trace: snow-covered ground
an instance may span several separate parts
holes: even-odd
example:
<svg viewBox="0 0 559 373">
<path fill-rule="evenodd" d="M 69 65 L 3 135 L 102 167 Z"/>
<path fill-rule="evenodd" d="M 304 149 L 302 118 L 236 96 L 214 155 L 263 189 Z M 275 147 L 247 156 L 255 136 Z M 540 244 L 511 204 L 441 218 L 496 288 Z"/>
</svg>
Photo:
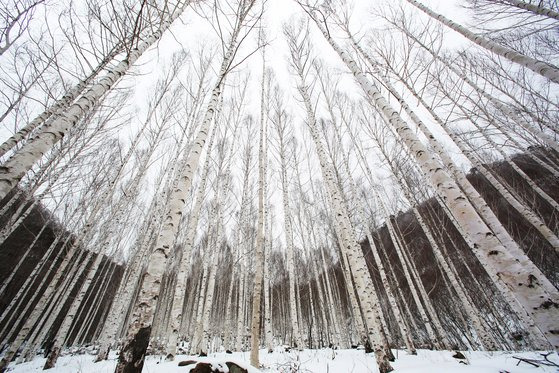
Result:
<svg viewBox="0 0 559 373">
<path fill-rule="evenodd" d="M 412 356 L 402 351 L 393 351 L 398 358 L 393 364 L 396 373 L 499 373 L 530 373 L 559 372 L 559 368 L 542 366 L 538 368 L 522 362 L 517 366 L 518 360 L 512 357 L 517 356 L 532 359 L 543 359 L 538 352 L 513 353 L 509 352 L 466 352 L 467 365 L 452 357 L 455 353 L 451 351 L 440 351 L 418 350 L 418 355 Z M 352 372 L 352 373 L 379 372 L 374 366 L 374 357 L 359 350 L 335 350 L 327 349 L 284 352 L 279 349 L 270 355 L 263 349 L 260 356 L 263 367 L 261 372 L 339 373 Z M 248 368 L 250 373 L 256 373 L 260 371 L 249 368 L 249 352 L 232 354 L 220 353 L 211 354 L 206 358 L 180 355 L 172 362 L 165 362 L 163 358 L 147 357 L 143 373 L 187 373 L 191 367 L 179 367 L 178 362 L 188 360 L 208 361 L 214 363 L 231 361 Z M 93 363 L 94 357 L 90 355 L 77 355 L 75 356 L 63 356 L 59 359 L 56 367 L 49 373 L 113 373 L 117 357 L 113 354 L 108 361 Z M 14 373 L 41 372 L 45 359 L 38 358 L 31 362 L 10 366 L 9 371 Z M 559 355 L 555 353 L 549 356 L 550 361 L 559 362 Z"/>
</svg>

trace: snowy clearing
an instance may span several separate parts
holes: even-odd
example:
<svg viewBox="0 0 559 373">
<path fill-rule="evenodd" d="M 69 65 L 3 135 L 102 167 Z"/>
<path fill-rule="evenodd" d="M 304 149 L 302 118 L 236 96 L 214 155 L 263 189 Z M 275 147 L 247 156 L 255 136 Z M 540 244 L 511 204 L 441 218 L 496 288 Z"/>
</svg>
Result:
<svg viewBox="0 0 559 373">
<path fill-rule="evenodd" d="M 440 351 L 418 350 L 418 356 L 412 356 L 401 350 L 394 350 L 397 359 L 393 364 L 396 373 L 422 373 L 445 372 L 491 373 L 558 372 L 556 367 L 543 366 L 535 367 L 523 362 L 517 365 L 518 361 L 512 356 L 541 360 L 541 355 L 537 352 L 468 352 L 464 353 L 470 365 L 464 364 L 452 357 L 454 351 Z M 292 372 L 321 373 L 332 372 L 373 373 L 378 371 L 374 363 L 374 356 L 359 350 L 338 350 L 324 349 L 284 352 L 277 350 L 269 355 L 264 349 L 260 353 L 262 366 L 261 372 Z M 187 360 L 197 360 L 216 364 L 230 361 L 248 369 L 249 373 L 254 373 L 260 371 L 249 366 L 250 352 L 228 354 L 216 353 L 204 358 L 179 354 L 173 362 L 166 362 L 161 357 L 147 357 L 143 373 L 187 373 L 194 365 L 179 368 L 178 363 Z M 90 355 L 62 356 L 54 369 L 48 370 L 52 373 L 112 373 L 116 365 L 116 355 L 111 354 L 110 360 L 94 364 L 95 357 Z M 41 372 L 46 359 L 38 358 L 31 362 L 17 365 L 11 364 L 8 371 L 16 373 L 33 372 Z M 553 362 L 559 362 L 559 355 L 554 353 L 548 357 Z M 229 372 L 225 367 L 224 372 Z"/>
</svg>

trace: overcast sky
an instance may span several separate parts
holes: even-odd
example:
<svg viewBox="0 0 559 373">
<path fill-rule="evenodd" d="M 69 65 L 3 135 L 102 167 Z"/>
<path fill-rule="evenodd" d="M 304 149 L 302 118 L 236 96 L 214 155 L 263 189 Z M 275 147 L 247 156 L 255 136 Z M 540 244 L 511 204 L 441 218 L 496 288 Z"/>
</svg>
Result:
<svg viewBox="0 0 559 373">
<path fill-rule="evenodd" d="M 217 36 L 207 20 L 202 18 L 191 9 L 187 9 L 181 18 L 174 23 L 169 31 L 165 33 L 158 45 L 147 52 L 137 61 L 134 72 L 138 75 L 124 79 L 118 86 L 133 87 L 135 93 L 133 105 L 140 120 L 143 116 L 146 96 L 162 71 L 163 66 L 169 61 L 174 52 L 181 50 L 196 51 L 217 44 Z M 286 93 L 286 98 L 289 102 L 290 110 L 294 115 L 295 134 L 299 137 L 301 142 L 310 142 L 306 128 L 302 125 L 304 121 L 304 116 L 296 89 L 297 79 L 288 71 L 288 51 L 282 31 L 283 24 L 306 16 L 294 0 L 267 0 L 263 22 L 270 45 L 266 49 L 266 63 L 274 72 L 276 80 Z M 355 0 L 351 2 L 353 9 L 351 21 L 354 32 L 360 36 L 367 35 L 374 28 L 382 37 L 382 25 L 373 16 L 374 10 L 396 4 L 399 0 Z M 360 96 L 361 91 L 332 49 L 317 31 L 316 26 L 311 23 L 314 53 L 337 73 L 343 75 L 345 89 Z M 255 117 L 259 117 L 259 87 L 262 73 L 261 54 L 256 53 L 237 69 L 238 72 L 250 72 L 251 76 L 250 110 Z M 424 4 L 458 22 L 463 22 L 465 11 L 453 0 L 422 0 Z M 270 188 L 272 203 L 278 208 L 275 214 L 281 222 L 281 202 L 277 183 L 273 178 Z M 253 32 L 250 39 L 243 46 L 237 57 L 237 61 L 254 49 L 257 32 Z M 464 45 L 464 39 L 449 31 L 447 46 Z M 125 143 L 136 131 L 133 127 L 122 130 L 120 136 Z M 314 165 L 310 177 L 320 178 L 316 161 L 309 163 Z M 402 0 L 408 8 L 413 9 L 416 17 L 425 17 L 422 13 Z M 0 135 L 2 139 L 8 136 L 8 131 L 4 128 Z M 52 17 L 56 17 L 56 7 L 50 9 Z M 219 64 L 221 56 L 217 55 L 214 65 Z M 240 170 L 236 169 L 236 175 L 240 178 Z M 278 229 L 276 234 L 282 233 Z M 270 171 L 275 172 L 272 166 Z"/>
</svg>

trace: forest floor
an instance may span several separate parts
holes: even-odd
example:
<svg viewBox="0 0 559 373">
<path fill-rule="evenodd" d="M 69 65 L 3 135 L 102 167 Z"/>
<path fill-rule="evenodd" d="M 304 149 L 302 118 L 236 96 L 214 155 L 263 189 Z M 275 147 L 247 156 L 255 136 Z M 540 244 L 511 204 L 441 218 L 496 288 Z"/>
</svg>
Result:
<svg viewBox="0 0 559 373">
<path fill-rule="evenodd" d="M 376 373 L 373 355 L 360 350 L 337 350 L 327 349 L 284 352 L 281 348 L 272 353 L 261 350 L 260 358 L 263 369 L 259 370 L 249 367 L 250 352 L 228 354 L 224 353 L 215 353 L 205 358 L 184 355 L 180 355 L 172 362 L 167 362 L 162 358 L 151 356 L 147 358 L 143 371 L 145 373 L 188 373 L 193 365 L 181 367 L 177 366 L 179 362 L 189 360 L 207 361 L 215 365 L 227 361 L 235 362 L 240 366 L 248 368 L 249 373 L 265 372 L 290 373 L 294 372 L 309 373 Z M 543 361 L 543 356 L 536 352 L 463 352 L 465 359 L 461 360 L 453 358 L 454 351 L 440 351 L 418 350 L 418 355 L 412 356 L 401 350 L 393 350 L 398 359 L 392 363 L 396 373 L 538 373 L 559 372 L 559 368 L 541 365 L 536 367 L 524 362 L 519 362 L 513 356 Z M 95 357 L 90 355 L 67 355 L 59 358 L 57 366 L 48 373 L 113 373 L 116 363 L 117 355 L 111 354 L 109 360 L 98 363 L 93 362 Z M 31 372 L 41 372 L 45 359 L 37 357 L 34 361 L 17 365 L 11 364 L 8 371 L 16 373 Z M 559 364 L 559 355 L 556 351 L 547 358 Z"/>
</svg>

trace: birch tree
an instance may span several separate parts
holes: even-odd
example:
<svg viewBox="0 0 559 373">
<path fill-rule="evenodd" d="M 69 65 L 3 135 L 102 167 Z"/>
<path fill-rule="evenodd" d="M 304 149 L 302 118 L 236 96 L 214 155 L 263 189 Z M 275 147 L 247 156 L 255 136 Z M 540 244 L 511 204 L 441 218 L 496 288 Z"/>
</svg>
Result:
<svg viewBox="0 0 559 373">
<path fill-rule="evenodd" d="M 160 289 L 160 280 L 165 268 L 169 250 L 176 235 L 179 221 L 186 198 L 189 192 L 194 172 L 197 168 L 200 154 L 204 146 L 217 105 L 223 89 L 223 82 L 232 65 L 239 43 L 246 36 L 241 34 L 243 28 L 248 24 L 248 33 L 254 21 L 249 15 L 254 2 L 242 0 L 236 4 L 236 12 L 232 30 L 221 64 L 216 83 L 212 91 L 201 125 L 188 155 L 184 155 L 184 167 L 178 175 L 170 195 L 169 207 L 165 215 L 165 222 L 161 232 L 156 242 L 154 250 L 150 257 L 148 267 L 142 280 L 141 289 L 127 332 L 127 341 L 122 349 L 115 372 L 123 372 L 134 367 L 142 367 L 151 332 L 151 327 L 155 310 L 154 300 L 156 300 Z"/>
<path fill-rule="evenodd" d="M 262 49 L 262 70 L 260 119 L 258 169 L 258 213 L 257 232 L 254 261 L 255 261 L 255 268 L 252 305 L 251 336 L 251 364 L 255 367 L 259 367 L 260 330 L 261 322 L 261 310 L 262 288 L 265 244 L 264 237 L 264 227 L 267 220 L 267 212 L 265 208 L 264 196 L 266 195 L 267 167 L 267 142 L 265 142 L 267 131 L 267 105 L 265 100 L 266 94 L 266 61 L 265 48 Z M 265 41 L 264 31 L 260 29 L 259 42 Z"/>
<path fill-rule="evenodd" d="M 179 17 L 189 4 L 188 0 L 185 2 L 174 5 L 162 20 L 156 31 L 140 43 L 122 60 L 97 83 L 95 84 L 61 115 L 55 120 L 43 127 L 41 133 L 12 156 L 10 160 L 4 163 L 0 175 L 0 199 L 4 198 L 9 191 L 13 188 L 26 173 L 55 143 L 59 141 L 76 122 L 91 109 L 100 98 L 105 95 L 147 49 L 157 42 L 175 19 Z"/>
<path fill-rule="evenodd" d="M 303 31 L 302 41 L 298 41 L 295 30 L 285 29 L 289 44 L 293 67 L 300 80 L 298 88 L 303 100 L 307 116 L 306 120 L 319 156 L 322 173 L 331 197 L 331 201 L 335 216 L 335 224 L 342 239 L 342 255 L 346 255 L 356 281 L 356 289 L 361 299 L 365 304 L 363 310 L 365 314 L 368 338 L 373 347 L 380 372 L 388 372 L 393 370 L 388 361 L 382 340 L 378 300 L 374 294 L 371 279 L 367 271 L 362 253 L 351 233 L 352 228 L 347 212 L 343 211 L 341 196 L 335 185 L 332 167 L 326 160 L 326 156 L 318 135 L 318 130 L 309 94 L 306 80 L 308 59 L 310 58 L 307 44 L 308 30 Z"/>
<path fill-rule="evenodd" d="M 279 154 L 280 162 L 280 177 L 282 194 L 284 227 L 287 257 L 287 267 L 289 279 L 289 309 L 292 326 L 295 345 L 301 348 L 302 344 L 299 328 L 299 321 L 297 317 L 295 298 L 295 277 L 293 253 L 294 249 L 292 224 L 291 219 L 291 210 L 289 201 L 288 186 L 288 176 L 287 171 L 288 163 L 287 142 L 289 138 L 289 118 L 283 107 L 281 93 L 277 87 L 274 92 L 274 111 L 271 120 L 276 133 L 277 143 L 277 150 Z"/>
<path fill-rule="evenodd" d="M 325 76 L 321 74 L 319 65 L 315 66 L 319 80 L 325 99 L 332 123 L 332 128 L 334 135 L 334 141 L 339 144 L 342 158 L 343 169 L 348 180 L 350 189 L 351 197 L 350 202 L 357 207 L 356 217 L 360 224 L 364 225 L 365 234 L 371 248 L 379 273 L 391 307 L 394 314 L 407 350 L 411 354 L 416 354 L 415 348 L 413 344 L 405 323 L 402 317 L 389 284 L 387 275 L 368 227 L 367 220 L 358 191 L 349 164 L 349 156 L 343 148 L 342 138 L 336 120 L 336 116 L 334 112 L 333 93 Z M 344 108 L 340 107 L 340 120 L 349 127 L 349 117 L 351 117 L 351 111 L 345 112 Z M 351 129 L 347 128 L 360 156 L 362 154 L 359 145 L 355 143 L 355 139 L 351 133 Z M 368 168 L 365 173 L 370 179 L 374 175 Z M 360 160 L 363 161 L 363 156 Z"/>
<path fill-rule="evenodd" d="M 511 49 L 497 43 L 480 35 L 473 33 L 463 26 L 454 22 L 446 17 L 433 11 L 424 5 L 414 0 L 405 0 L 426 14 L 442 23 L 446 26 L 459 33 L 474 43 L 495 53 L 513 62 L 521 65 L 550 80 L 559 85 L 559 68 L 549 63 L 543 62 L 517 52 Z"/>
<path fill-rule="evenodd" d="M 554 330 L 549 321 L 558 318 L 556 310 L 546 309 L 541 301 L 534 301 L 534 299 L 554 300 L 554 295 L 548 293 L 540 286 L 531 288 L 519 285 L 519 277 L 527 279 L 530 275 L 534 276 L 529 268 L 534 266 L 529 259 L 515 257 L 504 248 L 467 200 L 463 197 L 452 179 L 437 163 L 428 150 L 419 140 L 398 113 L 386 100 L 362 72 L 352 58 L 335 41 L 322 23 L 325 19 L 325 14 L 314 9 L 309 9 L 309 15 L 315 22 L 325 38 L 340 57 L 367 95 L 371 102 L 383 115 L 387 123 L 392 125 L 416 159 L 423 173 L 428 176 L 447 205 L 455 218 L 476 245 L 475 250 L 488 272 L 502 280 L 512 291 L 516 300 L 520 303 L 527 314 L 551 343 L 555 344 L 556 339 L 551 331 Z M 489 255 L 490 251 L 496 255 Z"/>
</svg>

